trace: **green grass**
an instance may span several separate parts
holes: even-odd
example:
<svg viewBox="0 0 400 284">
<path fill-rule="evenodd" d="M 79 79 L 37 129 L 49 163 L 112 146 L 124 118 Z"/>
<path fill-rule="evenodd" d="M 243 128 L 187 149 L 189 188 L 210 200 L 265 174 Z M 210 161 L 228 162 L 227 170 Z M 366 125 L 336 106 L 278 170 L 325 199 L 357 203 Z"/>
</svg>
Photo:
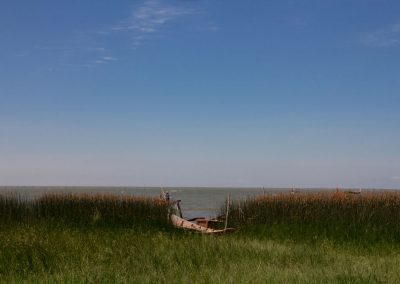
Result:
<svg viewBox="0 0 400 284">
<path fill-rule="evenodd" d="M 269 240 L 241 234 L 218 237 L 176 232 L 142 232 L 132 229 L 94 227 L 87 229 L 69 226 L 51 228 L 46 224 L 25 225 L 15 227 L 2 227 L 0 233 L 0 282 L 7 283 L 33 282 L 64 283 L 86 282 L 94 283 L 269 283 L 400 283 L 400 246 L 391 244 L 366 247 L 338 245 L 326 240 L 314 243 Z"/>
<path fill-rule="evenodd" d="M 167 218 L 168 204 L 157 199 L 103 195 L 47 195 L 40 199 L 27 201 L 16 197 L 0 197 L 0 283 L 231 283 L 400 283 L 400 244 L 398 234 L 400 216 L 399 195 L 385 195 L 378 196 L 312 195 L 261 197 L 231 204 L 230 225 L 238 226 L 238 231 L 230 235 L 210 236 L 173 229 Z"/>
</svg>

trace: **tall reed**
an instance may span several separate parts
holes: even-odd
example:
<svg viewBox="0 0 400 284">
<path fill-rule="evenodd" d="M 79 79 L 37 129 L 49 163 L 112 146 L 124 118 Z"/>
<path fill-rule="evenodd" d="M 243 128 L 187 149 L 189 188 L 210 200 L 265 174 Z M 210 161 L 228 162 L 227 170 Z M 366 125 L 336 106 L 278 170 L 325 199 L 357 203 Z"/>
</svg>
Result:
<svg viewBox="0 0 400 284">
<path fill-rule="evenodd" d="M 315 194 L 292 194 L 264 195 L 253 198 L 233 201 L 230 207 L 230 225 L 247 230 L 259 232 L 270 236 L 314 239 L 327 237 L 342 240 L 357 240 L 361 239 L 371 241 L 386 240 L 400 242 L 400 193 L 369 193 L 354 195 L 339 192 L 334 194 L 321 193 Z"/>
<path fill-rule="evenodd" d="M 88 194 L 47 194 L 39 198 L 28 200 L 16 195 L 0 196 L 0 224 L 4 224 L 16 222 L 23 222 L 50 221 L 83 225 L 127 226 L 150 227 L 169 227 L 169 222 L 168 218 L 169 204 L 159 199 L 146 197 L 124 196 L 97 194 L 92 195 Z"/>
</svg>

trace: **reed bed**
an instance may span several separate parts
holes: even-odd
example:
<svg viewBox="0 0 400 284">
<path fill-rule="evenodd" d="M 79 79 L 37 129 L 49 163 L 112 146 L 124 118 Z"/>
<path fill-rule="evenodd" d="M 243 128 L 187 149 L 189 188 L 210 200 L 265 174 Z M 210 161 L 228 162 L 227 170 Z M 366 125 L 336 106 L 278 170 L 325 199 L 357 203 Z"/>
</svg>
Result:
<svg viewBox="0 0 400 284">
<path fill-rule="evenodd" d="M 38 221 L 42 221 L 54 223 L 64 223 L 88 226 L 93 225 L 143 227 L 150 227 L 165 228 L 170 226 L 168 218 L 169 204 L 162 200 L 154 198 L 131 196 L 124 196 L 97 194 L 92 195 L 88 194 L 46 194 L 39 198 L 29 200 L 17 195 L 0 195 L 0 224 L 8 224 L 17 222 L 22 223 L 33 223 Z"/>
<path fill-rule="evenodd" d="M 243 200 L 234 200 L 230 205 L 229 221 L 231 226 L 241 228 L 253 233 L 257 231 L 262 234 L 272 237 L 310 240 L 328 238 L 340 240 L 357 240 L 370 242 L 379 241 L 389 241 L 400 242 L 400 193 L 366 193 L 354 195 L 341 192 L 337 192 L 333 194 L 324 193 L 310 194 L 292 194 L 264 195 Z"/>
</svg>

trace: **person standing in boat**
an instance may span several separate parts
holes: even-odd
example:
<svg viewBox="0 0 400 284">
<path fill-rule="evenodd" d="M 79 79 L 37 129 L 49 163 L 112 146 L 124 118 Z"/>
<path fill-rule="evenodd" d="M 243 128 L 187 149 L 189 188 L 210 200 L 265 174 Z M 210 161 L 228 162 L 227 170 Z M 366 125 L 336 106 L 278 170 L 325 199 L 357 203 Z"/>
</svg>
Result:
<svg viewBox="0 0 400 284">
<path fill-rule="evenodd" d="M 164 191 L 163 188 L 161 188 L 160 199 L 162 199 L 168 202 L 170 201 L 170 195 L 168 191 Z"/>
</svg>

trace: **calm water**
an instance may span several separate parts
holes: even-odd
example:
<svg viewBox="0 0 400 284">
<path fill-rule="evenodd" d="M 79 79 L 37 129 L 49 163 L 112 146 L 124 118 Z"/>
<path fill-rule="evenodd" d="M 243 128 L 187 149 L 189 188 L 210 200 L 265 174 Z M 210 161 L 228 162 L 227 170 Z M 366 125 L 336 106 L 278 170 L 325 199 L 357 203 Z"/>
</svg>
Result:
<svg viewBox="0 0 400 284">
<path fill-rule="evenodd" d="M 220 209 L 229 194 L 233 198 L 244 198 L 264 194 L 274 194 L 286 192 L 291 192 L 290 188 L 200 188 L 192 187 L 188 188 L 178 187 L 165 187 L 164 190 L 169 192 L 172 199 L 176 200 L 180 199 L 184 218 L 201 217 L 213 217 L 218 215 Z M 0 187 L 0 193 L 15 193 L 27 198 L 35 198 L 47 193 L 109 193 L 123 195 L 134 195 L 156 197 L 160 195 L 161 187 Z M 334 189 L 315 189 L 296 189 L 297 192 L 309 192 L 334 191 Z"/>
</svg>

